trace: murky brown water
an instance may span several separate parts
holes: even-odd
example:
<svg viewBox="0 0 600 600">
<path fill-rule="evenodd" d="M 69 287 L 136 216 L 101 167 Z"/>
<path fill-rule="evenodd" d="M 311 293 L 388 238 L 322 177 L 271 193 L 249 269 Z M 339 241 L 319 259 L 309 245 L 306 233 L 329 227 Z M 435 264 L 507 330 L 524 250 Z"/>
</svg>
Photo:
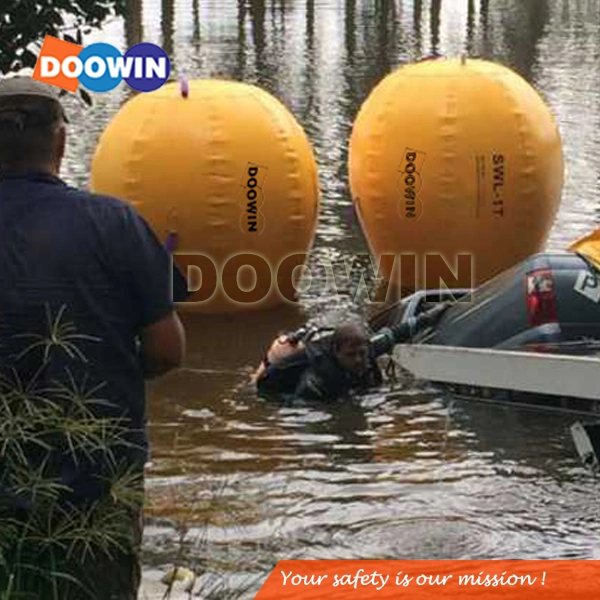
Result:
<svg viewBox="0 0 600 600">
<path fill-rule="evenodd" d="M 250 597 L 279 558 L 600 558 L 597 482 L 581 469 L 566 430 L 573 419 L 442 400 L 434 391 L 402 381 L 402 391 L 365 397 L 360 404 L 317 409 L 274 406 L 256 400 L 242 385 L 260 350 L 275 332 L 299 324 L 306 316 L 322 324 L 362 310 L 343 289 L 340 294 L 308 295 L 299 309 L 225 319 L 186 319 L 190 344 L 186 369 L 155 384 L 149 397 L 154 466 L 147 479 L 152 520 L 146 531 L 146 562 L 150 571 L 175 560 L 181 546 L 174 524 L 185 523 L 190 527 L 182 548 L 188 565 L 201 565 L 215 597 Z M 217 74 L 259 84 L 280 98 L 302 123 L 314 145 L 320 169 L 322 205 L 313 259 L 334 261 L 353 252 L 366 252 L 366 245 L 352 214 L 347 181 L 347 142 L 358 107 L 378 80 L 398 64 L 434 54 L 483 56 L 513 66 L 540 90 L 559 120 L 567 166 L 563 203 L 547 247 L 558 250 L 600 223 L 600 0 L 370 0 L 247 0 L 139 0 L 125 23 L 116 19 L 85 41 L 103 40 L 125 47 L 143 39 L 165 47 L 177 72 L 194 78 Z M 125 88 L 98 96 L 91 111 L 71 105 L 73 133 L 65 177 L 73 183 L 88 184 L 89 162 L 98 136 L 126 96 Z"/>
</svg>

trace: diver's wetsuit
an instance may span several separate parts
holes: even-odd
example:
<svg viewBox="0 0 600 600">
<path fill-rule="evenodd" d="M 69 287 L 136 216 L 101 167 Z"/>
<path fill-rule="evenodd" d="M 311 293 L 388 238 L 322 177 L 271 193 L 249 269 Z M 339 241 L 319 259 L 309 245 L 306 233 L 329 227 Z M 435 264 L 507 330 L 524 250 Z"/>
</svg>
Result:
<svg viewBox="0 0 600 600">
<path fill-rule="evenodd" d="M 347 394 L 352 390 L 362 391 L 381 384 L 382 377 L 371 348 L 370 352 L 368 369 L 359 374 L 344 369 L 338 362 L 327 340 L 307 344 L 305 348 L 273 365 L 268 365 L 265 373 L 257 382 L 259 394 L 264 397 L 297 398 L 320 401 L 332 401 Z"/>
<path fill-rule="evenodd" d="M 336 358 L 329 339 L 308 342 L 305 348 L 290 356 L 280 360 L 273 364 L 266 364 L 266 369 L 257 382 L 257 388 L 260 396 L 268 398 L 299 398 L 308 400 L 331 401 L 348 394 L 352 390 L 362 391 L 382 383 L 382 377 L 375 358 L 391 351 L 396 344 L 407 342 L 420 330 L 435 323 L 449 305 L 442 304 L 405 322 L 383 330 L 369 340 L 369 368 L 362 374 L 356 374 L 341 367 Z"/>
</svg>

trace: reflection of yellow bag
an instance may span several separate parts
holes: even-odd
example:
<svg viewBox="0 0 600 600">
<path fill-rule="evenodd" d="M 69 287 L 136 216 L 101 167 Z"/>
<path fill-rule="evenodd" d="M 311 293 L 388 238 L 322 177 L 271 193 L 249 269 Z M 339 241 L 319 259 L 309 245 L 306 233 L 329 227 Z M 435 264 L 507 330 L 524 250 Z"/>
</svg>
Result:
<svg viewBox="0 0 600 600">
<path fill-rule="evenodd" d="M 584 256 L 590 260 L 600 269 L 600 228 L 592 233 L 576 241 L 569 247 L 569 251 L 578 253 Z"/>
</svg>

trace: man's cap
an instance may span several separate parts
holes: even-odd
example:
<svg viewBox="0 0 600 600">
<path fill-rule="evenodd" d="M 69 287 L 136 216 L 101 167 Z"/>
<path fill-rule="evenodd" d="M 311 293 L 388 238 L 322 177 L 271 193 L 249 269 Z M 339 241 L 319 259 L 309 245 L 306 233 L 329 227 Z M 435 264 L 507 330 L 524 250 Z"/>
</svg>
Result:
<svg viewBox="0 0 600 600">
<path fill-rule="evenodd" d="M 55 102 L 61 107 L 64 120 L 69 123 L 61 103 L 58 91 L 56 87 L 39 81 L 27 76 L 0 77 L 0 103 L 10 98 L 26 96 L 31 97 L 44 98 Z"/>
</svg>

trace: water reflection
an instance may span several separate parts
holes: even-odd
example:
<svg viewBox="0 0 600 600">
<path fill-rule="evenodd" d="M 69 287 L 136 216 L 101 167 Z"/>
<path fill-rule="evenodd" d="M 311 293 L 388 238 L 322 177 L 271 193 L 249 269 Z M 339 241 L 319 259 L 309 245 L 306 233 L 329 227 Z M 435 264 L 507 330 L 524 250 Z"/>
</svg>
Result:
<svg viewBox="0 0 600 600">
<path fill-rule="evenodd" d="M 421 23 L 423 8 L 423 0 L 416 0 L 413 4 L 413 26 L 415 41 L 414 56 L 422 56 L 422 27 Z"/>
<path fill-rule="evenodd" d="M 245 80 L 246 55 L 247 51 L 246 40 L 246 15 L 247 11 L 246 6 L 246 0 L 238 0 L 237 19 L 237 52 L 236 69 L 234 75 L 234 79 L 241 81 Z"/>
<path fill-rule="evenodd" d="M 440 55 L 439 49 L 440 33 L 440 16 L 442 5 L 442 0 L 431 0 L 430 16 L 431 24 L 430 28 L 431 30 L 431 54 L 435 57 Z"/>
<path fill-rule="evenodd" d="M 518 2 L 515 9 L 508 14 L 507 21 L 504 26 L 505 36 L 505 44 L 510 53 L 509 58 L 510 64 L 527 79 L 531 81 L 538 57 L 538 44 L 543 35 L 550 16 L 550 13 L 547 0 L 532 0 L 526 3 Z"/>
<path fill-rule="evenodd" d="M 125 43 L 126 47 L 130 47 L 142 41 L 144 36 L 142 12 L 142 0 L 127 0 L 126 8 L 125 29 Z"/>
<path fill-rule="evenodd" d="M 266 76 L 268 72 L 267 68 L 265 36 L 265 22 L 266 8 L 264 0 L 250 0 L 250 15 L 252 26 L 252 32 L 253 48 L 255 56 L 256 70 L 258 74 L 258 79 L 259 83 L 263 83 L 262 77 L 263 73 Z"/>
<path fill-rule="evenodd" d="M 238 399 L 238 411 L 243 404 L 245 412 L 224 416 L 213 407 L 214 415 L 196 415 L 195 424 L 209 419 L 204 438 L 196 431 L 196 444 L 179 443 L 178 459 L 189 462 L 185 481 L 176 478 L 182 471 L 162 469 L 151 483 L 149 494 L 160 502 L 163 487 L 160 478 L 168 475 L 181 489 L 174 497 L 184 505 L 214 482 L 229 474 L 231 484 L 213 518 L 223 519 L 222 506 L 235 501 L 241 485 L 248 504 L 243 525 L 223 536 L 222 527 L 212 529 L 209 547 L 202 551 L 221 556 L 231 551 L 243 561 L 244 549 L 238 547 L 242 541 L 254 540 L 253 552 L 266 564 L 283 555 L 301 558 L 521 558 L 598 557 L 596 507 L 590 486 L 575 457 L 565 453 L 567 435 L 563 419 L 456 402 L 449 407 L 428 392 L 409 392 L 387 398 L 365 398 L 360 406 L 344 405 L 336 410 L 273 406 L 251 407 L 251 401 Z M 148 551 L 167 558 L 173 550 L 173 540 L 151 529 Z M 211 460 L 210 472 L 199 478 L 190 463 Z M 242 474 L 252 472 L 252 481 Z M 170 457 L 161 456 L 163 466 Z M 194 514 L 188 515 L 193 527 Z M 262 544 L 271 539 L 273 546 Z"/>
<path fill-rule="evenodd" d="M 192 41 L 196 49 L 198 49 L 200 45 L 201 39 L 201 35 L 199 5 L 200 0 L 193 0 L 192 7 L 193 28 Z"/>
<path fill-rule="evenodd" d="M 161 5 L 162 17 L 161 21 L 162 27 L 162 36 L 161 45 L 169 57 L 173 55 L 173 43 L 174 27 L 175 7 L 174 0 L 161 0 Z"/>
<path fill-rule="evenodd" d="M 569 419 L 468 404 L 448 403 L 435 392 L 403 379 L 401 393 L 371 395 L 356 404 L 322 408 L 278 406 L 257 401 L 244 385 L 263 348 L 279 330 L 297 327 L 307 316 L 321 323 L 363 311 L 344 288 L 338 296 L 323 288 L 326 275 L 321 262 L 339 264 L 345 255 L 368 251 L 352 210 L 347 173 L 348 142 L 356 112 L 375 84 L 400 64 L 434 55 L 476 55 L 512 66 L 534 85 L 555 112 L 563 136 L 567 172 L 562 205 L 547 247 L 559 250 L 600 223 L 600 34 L 599 3 L 556 0 L 470 0 L 446 2 L 438 0 L 129 0 L 126 22 L 107 24 L 102 39 L 122 46 L 144 40 L 162 44 L 172 58 L 173 73 L 201 79 L 216 74 L 260 85 L 280 98 L 300 120 L 314 146 L 321 176 L 322 204 L 312 261 L 318 284 L 297 309 L 215 318 L 192 316 L 186 319 L 190 349 L 185 370 L 158 382 L 151 388 L 149 418 L 155 466 L 149 474 L 149 494 L 155 516 L 186 519 L 205 542 L 187 549 L 208 565 L 207 578 L 226 573 L 226 588 L 236 589 L 245 575 L 257 585 L 279 557 L 330 558 L 598 558 L 597 484 L 580 468 L 567 433 Z M 126 94 L 120 89 L 100 96 L 90 114 L 75 106 L 66 176 L 76 183 L 84 183 L 94 142 Z M 162 566 L 176 554 L 178 545 L 171 521 L 156 521 L 147 529 L 147 559 Z M 208 504 L 207 493 L 217 487 L 219 498 Z"/>
</svg>

